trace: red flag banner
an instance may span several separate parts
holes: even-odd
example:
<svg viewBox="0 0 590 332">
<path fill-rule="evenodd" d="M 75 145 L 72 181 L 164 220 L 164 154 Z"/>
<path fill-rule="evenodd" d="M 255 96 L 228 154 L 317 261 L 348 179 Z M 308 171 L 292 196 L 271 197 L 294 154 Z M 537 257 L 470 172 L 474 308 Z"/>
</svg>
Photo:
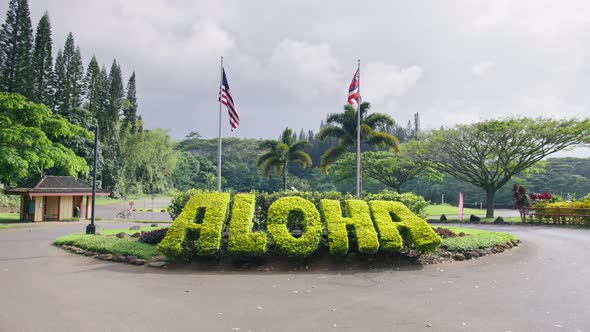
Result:
<svg viewBox="0 0 590 332">
<path fill-rule="evenodd" d="M 348 102 L 349 104 L 353 105 L 358 104 L 360 100 L 359 89 L 360 80 L 359 79 L 359 71 L 358 68 L 349 87 Z"/>
</svg>

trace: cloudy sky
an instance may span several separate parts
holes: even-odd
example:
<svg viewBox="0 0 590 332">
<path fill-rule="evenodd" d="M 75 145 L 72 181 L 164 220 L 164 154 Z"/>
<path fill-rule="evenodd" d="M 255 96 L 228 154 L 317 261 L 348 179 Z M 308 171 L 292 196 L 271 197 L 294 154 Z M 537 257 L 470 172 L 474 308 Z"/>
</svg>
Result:
<svg viewBox="0 0 590 332">
<path fill-rule="evenodd" d="M 357 59 L 361 59 L 361 93 L 376 111 L 388 113 L 404 126 L 415 112 L 419 112 L 425 129 L 514 114 L 531 116 L 590 117 L 590 4 L 586 1 L 482 1 L 476 0 L 454 1 L 256 1 L 138 0 L 29 0 L 34 25 L 46 9 L 50 14 L 54 36 L 54 48 L 62 47 L 67 33 L 72 30 L 86 63 L 94 53 L 108 67 L 114 57 L 121 63 L 126 77 L 133 71 L 137 73 L 140 111 L 148 128 L 161 127 L 170 129 L 173 137 L 181 138 L 190 131 L 196 131 L 207 137 L 217 136 L 219 60 L 223 54 L 227 73 L 242 125 L 231 134 L 225 113 L 223 123 L 225 136 L 261 138 L 276 137 L 286 125 L 295 129 L 316 129 L 328 113 L 340 111 L 346 101 L 348 85 L 356 69 Z M 3 0 L 0 14 L 4 15 L 8 0 Z"/>
</svg>

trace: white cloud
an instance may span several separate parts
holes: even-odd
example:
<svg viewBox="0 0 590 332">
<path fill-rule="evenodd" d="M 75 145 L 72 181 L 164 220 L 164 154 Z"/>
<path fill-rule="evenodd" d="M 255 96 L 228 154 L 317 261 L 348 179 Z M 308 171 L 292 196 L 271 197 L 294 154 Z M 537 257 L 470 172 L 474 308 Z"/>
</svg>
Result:
<svg viewBox="0 0 590 332">
<path fill-rule="evenodd" d="M 471 70 L 472 75 L 481 77 L 487 75 L 494 66 L 494 63 L 489 61 L 485 61 L 487 62 L 483 62 L 472 65 Z"/>
<path fill-rule="evenodd" d="M 269 61 L 267 69 L 267 76 L 277 82 L 282 87 L 303 98 L 307 98 L 314 97 L 322 93 L 332 92 L 338 88 L 339 72 L 340 65 L 331 48 L 328 44 L 313 44 L 301 41 L 286 39 L 280 42 L 274 49 Z"/>
<path fill-rule="evenodd" d="M 403 68 L 382 62 L 368 62 L 365 73 L 361 72 L 361 93 L 365 99 L 377 103 L 384 100 L 398 97 L 406 93 L 409 89 L 413 87 L 422 76 L 423 69 L 418 66 L 414 66 Z"/>
</svg>

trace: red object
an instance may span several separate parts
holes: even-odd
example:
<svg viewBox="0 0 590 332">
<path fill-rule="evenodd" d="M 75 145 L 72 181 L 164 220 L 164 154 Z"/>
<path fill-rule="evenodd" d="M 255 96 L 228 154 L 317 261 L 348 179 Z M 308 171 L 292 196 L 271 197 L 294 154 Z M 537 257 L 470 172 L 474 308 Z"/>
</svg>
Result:
<svg viewBox="0 0 590 332">
<path fill-rule="evenodd" d="M 134 206 L 134 202 L 132 201 L 130 201 L 129 204 L 129 206 L 133 207 Z"/>
<path fill-rule="evenodd" d="M 348 103 L 352 105 L 354 105 L 358 103 L 360 99 L 359 90 L 360 79 L 359 78 L 359 71 L 358 68 L 349 87 Z"/>
<path fill-rule="evenodd" d="M 227 107 L 228 112 L 229 116 L 229 120 L 232 131 L 238 127 L 240 123 L 240 119 L 235 109 L 233 98 L 231 94 L 230 88 L 227 79 L 224 68 L 223 69 L 223 77 L 221 87 L 220 85 L 219 100 L 220 102 Z"/>
</svg>

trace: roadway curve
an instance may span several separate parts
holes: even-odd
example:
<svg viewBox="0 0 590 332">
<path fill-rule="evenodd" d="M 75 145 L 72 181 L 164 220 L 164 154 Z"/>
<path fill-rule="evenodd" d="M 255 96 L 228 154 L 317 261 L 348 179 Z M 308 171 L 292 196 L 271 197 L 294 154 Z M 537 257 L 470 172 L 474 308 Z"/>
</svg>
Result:
<svg viewBox="0 0 590 332">
<path fill-rule="evenodd" d="M 590 331 L 590 231 L 585 229 L 508 226 L 478 226 L 517 234 L 523 242 L 521 246 L 505 253 L 466 262 L 376 271 L 332 271 L 308 273 L 244 273 L 202 272 L 186 269 L 170 271 L 100 261 L 68 253 L 49 245 L 57 236 L 83 230 L 83 223 L 67 224 L 42 224 L 0 231 L 0 331 L 333 331 Z M 99 225 L 106 228 L 119 228 L 126 225 L 103 222 Z"/>
</svg>

